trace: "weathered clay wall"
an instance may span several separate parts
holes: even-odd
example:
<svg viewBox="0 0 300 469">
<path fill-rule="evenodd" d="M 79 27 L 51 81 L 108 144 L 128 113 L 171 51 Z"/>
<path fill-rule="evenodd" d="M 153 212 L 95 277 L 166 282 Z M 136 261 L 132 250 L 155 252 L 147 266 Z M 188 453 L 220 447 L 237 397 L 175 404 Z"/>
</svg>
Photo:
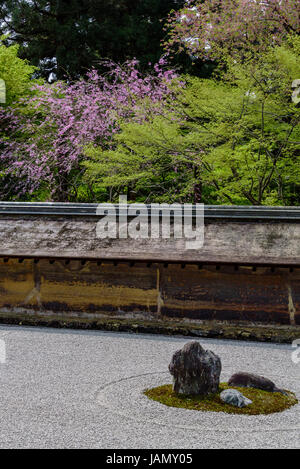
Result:
<svg viewBox="0 0 300 469">
<path fill-rule="evenodd" d="M 207 222 L 205 226 L 205 239 L 203 248 L 196 250 L 185 250 L 185 239 L 98 239 L 96 235 L 96 228 L 97 218 L 85 216 L 53 217 L 0 215 L 0 256 L 37 256 L 106 259 L 121 259 L 184 262 L 233 263 L 289 265 L 300 265 L 300 223 L 295 222 L 233 221 L 222 221 L 216 220 Z"/>
<path fill-rule="evenodd" d="M 219 320 L 300 325 L 300 269 L 261 267 L 254 268 L 245 266 L 224 265 L 218 269 L 212 265 L 187 265 L 183 268 L 179 264 L 137 263 L 131 266 L 123 261 L 118 263 L 90 261 L 82 262 L 78 260 L 65 261 L 61 260 L 52 261 L 42 259 L 35 263 L 33 259 L 26 259 L 20 263 L 18 259 L 10 259 L 6 262 L 0 261 L 0 310 L 11 313 L 20 312 L 31 314 L 63 315 L 67 318 L 76 317 L 98 318 L 103 317 L 137 317 L 146 319 L 177 318 L 196 320 Z"/>
<path fill-rule="evenodd" d="M 67 318 L 142 318 L 153 321 L 159 319 L 194 321 L 225 321 L 262 324 L 300 325 L 300 213 L 294 209 L 291 220 L 277 220 L 273 215 L 270 220 L 258 219 L 227 219 L 211 218 L 206 220 L 204 247 L 197 250 L 185 250 L 185 239 L 145 239 L 141 240 L 123 239 L 98 239 L 96 235 L 96 225 L 99 218 L 87 214 L 75 215 L 15 214 L 5 212 L 6 206 L 1 208 L 0 221 L 0 315 L 10 317 L 19 314 L 30 316 L 41 315 Z"/>
</svg>

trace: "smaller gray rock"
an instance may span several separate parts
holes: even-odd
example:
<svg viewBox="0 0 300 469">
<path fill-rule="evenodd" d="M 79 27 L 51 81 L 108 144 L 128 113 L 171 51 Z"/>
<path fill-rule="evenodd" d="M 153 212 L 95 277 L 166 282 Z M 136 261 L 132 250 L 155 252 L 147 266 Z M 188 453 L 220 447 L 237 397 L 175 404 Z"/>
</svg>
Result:
<svg viewBox="0 0 300 469">
<path fill-rule="evenodd" d="M 234 389 L 228 389 L 223 391 L 220 395 L 220 397 L 223 402 L 236 407 L 242 408 L 252 404 L 252 401 L 244 396 L 242 393 Z"/>
</svg>

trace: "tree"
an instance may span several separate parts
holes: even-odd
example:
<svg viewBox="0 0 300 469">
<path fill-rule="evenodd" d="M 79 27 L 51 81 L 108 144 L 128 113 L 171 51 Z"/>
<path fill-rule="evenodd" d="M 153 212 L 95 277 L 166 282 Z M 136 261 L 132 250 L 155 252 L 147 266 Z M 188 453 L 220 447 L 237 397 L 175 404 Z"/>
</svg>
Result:
<svg viewBox="0 0 300 469">
<path fill-rule="evenodd" d="M 54 73 L 60 79 L 70 78 L 76 79 L 98 64 L 99 59 L 109 59 L 121 63 L 134 57 L 138 59 L 143 67 L 147 67 L 149 62 L 153 63 L 157 62 L 162 53 L 161 41 L 164 35 L 163 22 L 172 8 L 179 8 L 184 4 L 184 0 L 30 0 L 5 0 L 0 7 L 0 24 L 3 32 L 10 34 L 10 40 L 19 44 L 21 56 L 40 68 L 42 75 L 48 78 L 50 73 Z"/>
<path fill-rule="evenodd" d="M 257 205 L 266 204 L 300 204 L 299 190 L 300 186 L 300 109 L 292 101 L 292 83 L 300 74 L 299 48 L 300 38 L 295 37 L 287 44 L 271 48 L 259 57 L 239 63 L 229 57 L 226 70 L 220 81 L 186 77 L 186 87 L 176 87 L 166 106 L 157 113 L 149 116 L 141 123 L 129 122 L 121 124 L 121 132 L 114 136 L 115 147 L 111 149 L 87 148 L 87 155 L 92 162 L 85 163 L 88 169 L 86 177 L 103 187 L 115 187 L 116 191 L 124 192 L 130 184 L 139 200 L 146 200 L 150 193 L 151 201 L 251 204 Z"/>
<path fill-rule="evenodd" d="M 300 16 L 299 0 L 266 0 L 262 1 L 250 0 L 187 0 L 184 9 L 172 12 L 167 21 L 168 39 L 164 44 L 169 52 L 178 52 L 185 51 L 195 58 L 206 59 L 219 59 L 227 55 L 242 57 L 249 52 L 254 55 L 265 50 L 271 45 L 280 44 L 287 34 L 300 32 Z"/>
<path fill-rule="evenodd" d="M 31 66 L 25 61 L 19 58 L 18 55 L 19 47 L 16 45 L 6 47 L 3 42 L 6 39 L 0 37 L 0 78 L 5 81 L 6 91 L 6 104 L 10 105 L 24 95 L 29 94 L 32 84 L 31 77 L 35 71 L 35 67 Z"/>
<path fill-rule="evenodd" d="M 0 38 L 0 79 L 3 80 L 5 91 L 4 102 L 0 101 L 0 159 L 4 150 L 10 147 L 12 151 L 14 143 L 9 141 L 11 134 L 17 135 L 16 129 L 18 128 L 18 118 L 12 107 L 20 102 L 24 99 L 30 99 L 32 95 L 31 87 L 35 82 L 30 79 L 35 71 L 35 67 L 31 66 L 25 61 L 18 57 L 18 45 L 7 47 L 3 44 L 4 38 Z M 5 184 L 5 172 L 1 163 L 0 170 L 1 183 Z"/>
<path fill-rule="evenodd" d="M 44 197 L 59 201 L 95 199 L 93 189 L 88 182 L 83 186 L 82 181 L 83 168 L 79 166 L 83 158 L 83 149 L 88 143 L 106 148 L 110 147 L 112 137 L 119 129 L 118 119 L 121 117 L 126 120 L 131 119 L 138 100 L 146 97 L 153 104 L 162 101 L 168 92 L 168 85 L 175 73 L 165 69 L 165 63 L 162 58 L 154 67 L 151 74 L 140 74 L 137 61 L 126 62 L 123 66 L 112 63 L 107 63 L 106 74 L 101 75 L 95 70 L 90 71 L 86 79 L 82 79 L 70 84 L 59 82 L 52 84 L 39 84 L 34 87 L 34 95 L 20 103 L 15 109 L 9 109 L 2 116 L 2 122 L 6 130 L 6 136 L 0 140 L 0 158 L 2 173 L 4 178 L 0 194 L 5 199 L 11 198 Z"/>
</svg>

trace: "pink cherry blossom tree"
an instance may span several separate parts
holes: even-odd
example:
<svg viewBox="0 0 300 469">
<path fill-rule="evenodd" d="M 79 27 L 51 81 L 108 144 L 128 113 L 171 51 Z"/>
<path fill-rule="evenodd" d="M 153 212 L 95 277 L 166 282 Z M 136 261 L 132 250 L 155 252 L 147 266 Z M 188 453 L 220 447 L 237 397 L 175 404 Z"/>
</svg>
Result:
<svg viewBox="0 0 300 469">
<path fill-rule="evenodd" d="M 298 0 L 187 0 L 186 5 L 182 10 L 171 13 L 166 27 L 168 31 L 168 38 L 165 44 L 167 50 L 170 52 L 186 50 L 192 56 L 203 59 L 220 59 L 224 54 L 237 55 L 243 55 L 248 52 L 259 53 L 272 44 L 280 44 L 287 34 L 300 32 L 300 4 Z"/>
<path fill-rule="evenodd" d="M 119 130 L 118 118 L 133 118 L 138 101 L 146 97 L 153 103 L 162 102 L 169 93 L 168 85 L 176 76 L 175 72 L 166 68 L 166 61 L 163 57 L 153 68 L 153 72 L 144 76 L 139 72 L 137 60 L 128 61 L 123 66 L 107 62 L 107 74 L 101 75 L 95 70 L 91 70 L 85 78 L 71 84 L 63 82 L 33 86 L 35 93 L 33 97 L 21 100 L 15 108 L 0 108 L 0 167 L 2 178 L 2 198 L 24 197 L 42 188 L 49 192 L 51 199 L 63 201 L 76 200 L 83 169 L 80 163 L 84 157 L 83 148 L 88 144 L 109 148 L 112 137 Z"/>
</svg>

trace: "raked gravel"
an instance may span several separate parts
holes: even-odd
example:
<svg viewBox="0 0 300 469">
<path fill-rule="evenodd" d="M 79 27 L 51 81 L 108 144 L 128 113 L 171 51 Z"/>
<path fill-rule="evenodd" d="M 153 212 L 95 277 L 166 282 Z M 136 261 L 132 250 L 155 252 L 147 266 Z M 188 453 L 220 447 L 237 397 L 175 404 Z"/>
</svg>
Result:
<svg viewBox="0 0 300 469">
<path fill-rule="evenodd" d="M 0 448 L 97 448 L 116 449 L 121 448 L 142 449 L 245 448 L 300 448 L 300 404 L 282 413 L 265 416 L 230 415 L 223 413 L 207 413 L 167 407 L 148 399 L 143 393 L 145 388 L 172 382 L 167 368 L 174 351 L 182 347 L 190 339 L 186 338 L 90 331 L 49 329 L 11 326 L 0 326 L 0 339 L 6 343 L 6 363 L 0 363 Z M 236 371 L 246 371 L 261 374 L 275 381 L 277 386 L 293 390 L 300 399 L 300 364 L 292 363 L 292 346 L 248 342 L 201 339 L 200 343 L 220 356 L 223 368 L 221 377 L 224 382 Z"/>
</svg>

